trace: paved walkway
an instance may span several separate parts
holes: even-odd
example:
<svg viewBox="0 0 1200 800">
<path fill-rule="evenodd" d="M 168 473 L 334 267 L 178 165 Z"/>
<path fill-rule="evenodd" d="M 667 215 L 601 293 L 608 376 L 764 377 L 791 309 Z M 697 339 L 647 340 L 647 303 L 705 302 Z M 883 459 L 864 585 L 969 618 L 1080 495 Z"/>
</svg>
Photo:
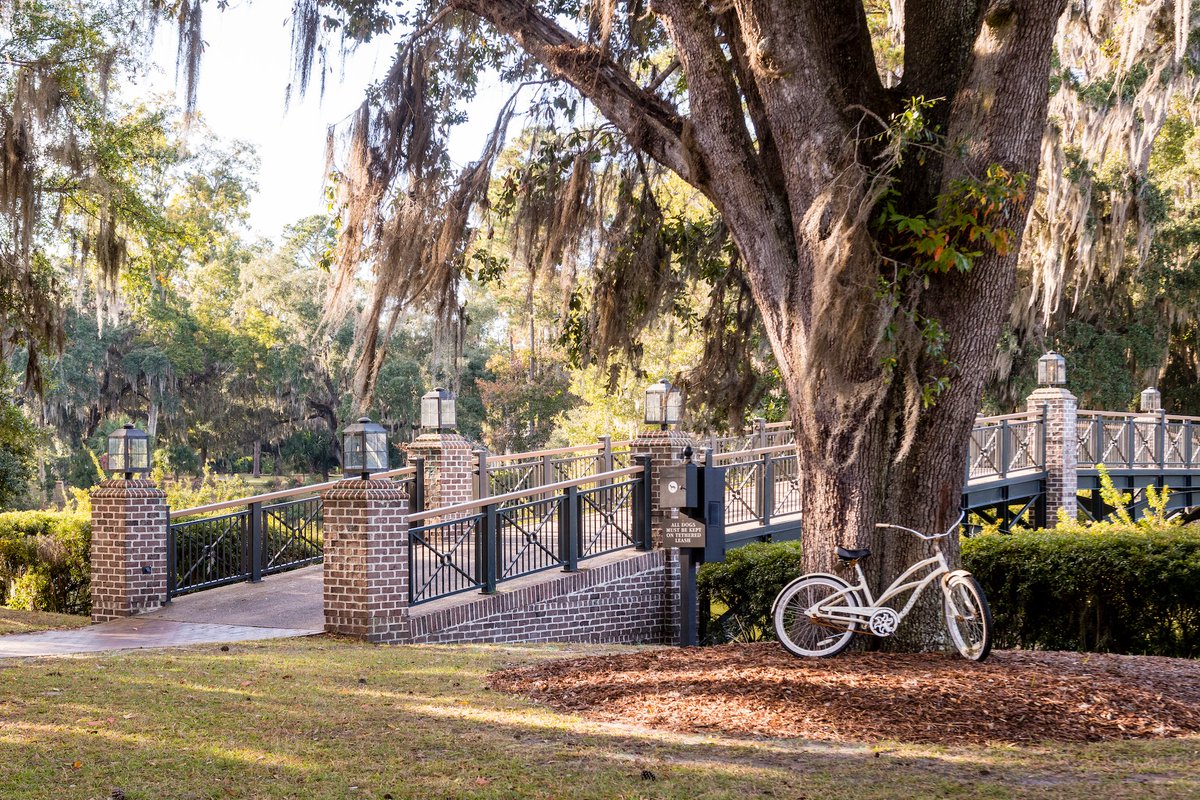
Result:
<svg viewBox="0 0 1200 800">
<path fill-rule="evenodd" d="M 172 647 L 301 636 L 319 633 L 323 630 L 322 574 L 320 564 L 297 571 L 267 577 L 259 584 L 241 583 L 177 598 L 162 610 L 78 629 L 0 636 L 0 658 L 66 655 L 130 649 Z"/>
</svg>

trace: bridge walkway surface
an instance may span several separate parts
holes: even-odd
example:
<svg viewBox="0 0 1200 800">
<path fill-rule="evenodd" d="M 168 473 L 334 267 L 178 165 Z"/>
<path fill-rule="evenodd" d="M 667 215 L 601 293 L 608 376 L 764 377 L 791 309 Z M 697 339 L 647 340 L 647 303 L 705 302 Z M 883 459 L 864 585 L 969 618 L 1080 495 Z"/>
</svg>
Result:
<svg viewBox="0 0 1200 800">
<path fill-rule="evenodd" d="M 48 631 L 0 637 L 0 658 L 34 657 L 84 654 L 118 650 L 175 647 L 313 635 L 323 631 L 322 566 L 318 565 L 269 577 L 258 583 L 239 583 L 177 598 L 161 609 L 136 616 L 114 620 L 79 629 Z"/>
</svg>

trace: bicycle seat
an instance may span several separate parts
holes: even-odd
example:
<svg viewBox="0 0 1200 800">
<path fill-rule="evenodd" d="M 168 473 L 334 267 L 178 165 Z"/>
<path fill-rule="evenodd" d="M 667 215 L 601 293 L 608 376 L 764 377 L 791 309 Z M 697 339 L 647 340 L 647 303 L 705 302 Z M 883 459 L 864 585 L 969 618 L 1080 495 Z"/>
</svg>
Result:
<svg viewBox="0 0 1200 800">
<path fill-rule="evenodd" d="M 871 550 L 867 548 L 853 550 L 845 548 L 839 545 L 836 549 L 837 556 L 842 560 L 847 561 L 853 561 L 863 559 L 867 557 L 871 554 Z"/>
</svg>

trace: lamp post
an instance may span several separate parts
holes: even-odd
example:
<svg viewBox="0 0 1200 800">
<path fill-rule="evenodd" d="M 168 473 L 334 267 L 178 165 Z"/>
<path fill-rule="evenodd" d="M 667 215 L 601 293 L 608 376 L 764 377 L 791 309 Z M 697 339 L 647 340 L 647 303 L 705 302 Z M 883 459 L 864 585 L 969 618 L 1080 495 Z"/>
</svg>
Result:
<svg viewBox="0 0 1200 800">
<path fill-rule="evenodd" d="M 1066 382 L 1065 357 L 1053 351 L 1049 351 L 1039 358 L 1037 366 L 1037 381 L 1040 386 L 1063 386 Z"/>
<path fill-rule="evenodd" d="M 645 392 L 644 423 L 649 426 L 658 424 L 664 432 L 671 425 L 676 425 L 680 422 L 682 407 L 682 396 L 680 390 L 664 378 L 648 387 Z"/>
<path fill-rule="evenodd" d="M 112 432 L 107 439 L 108 469 L 116 473 L 123 473 L 125 480 L 132 480 L 135 475 L 148 473 L 150 469 L 149 435 L 129 423 L 125 423 L 123 427 Z"/>
<path fill-rule="evenodd" d="M 1140 397 L 1140 411 L 1147 413 L 1155 413 L 1162 409 L 1161 393 L 1155 387 L 1148 387 L 1141 392 Z"/>
<path fill-rule="evenodd" d="M 355 472 L 364 480 L 369 478 L 372 473 L 382 472 L 388 470 L 388 450 L 387 431 L 381 426 L 371 421 L 369 417 L 363 416 L 343 431 L 343 471 L 348 476 Z"/>
<path fill-rule="evenodd" d="M 421 428 L 437 432 L 448 430 L 453 430 L 456 426 L 456 414 L 455 397 L 453 393 L 438 386 L 421 397 Z"/>
</svg>

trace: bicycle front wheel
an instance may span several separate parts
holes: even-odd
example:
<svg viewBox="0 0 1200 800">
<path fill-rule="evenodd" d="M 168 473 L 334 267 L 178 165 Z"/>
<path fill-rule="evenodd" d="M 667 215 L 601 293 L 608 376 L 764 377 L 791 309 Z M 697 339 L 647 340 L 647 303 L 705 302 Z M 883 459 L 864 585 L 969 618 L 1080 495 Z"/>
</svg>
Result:
<svg viewBox="0 0 1200 800">
<path fill-rule="evenodd" d="M 773 615 L 775 632 L 782 646 L 794 655 L 806 657 L 828 657 L 838 654 L 848 646 L 857 624 L 823 619 L 818 613 L 809 613 L 818 607 L 832 609 L 850 606 L 862 607 L 861 601 L 847 583 L 833 576 L 810 575 L 800 577 L 784 588 L 775 601 Z"/>
<path fill-rule="evenodd" d="M 945 614 L 950 636 L 956 648 L 964 658 L 975 661 L 984 661 L 990 652 L 992 619 L 990 609 L 983 591 L 977 580 L 970 573 L 959 573 L 951 577 L 945 587 Z"/>
</svg>

